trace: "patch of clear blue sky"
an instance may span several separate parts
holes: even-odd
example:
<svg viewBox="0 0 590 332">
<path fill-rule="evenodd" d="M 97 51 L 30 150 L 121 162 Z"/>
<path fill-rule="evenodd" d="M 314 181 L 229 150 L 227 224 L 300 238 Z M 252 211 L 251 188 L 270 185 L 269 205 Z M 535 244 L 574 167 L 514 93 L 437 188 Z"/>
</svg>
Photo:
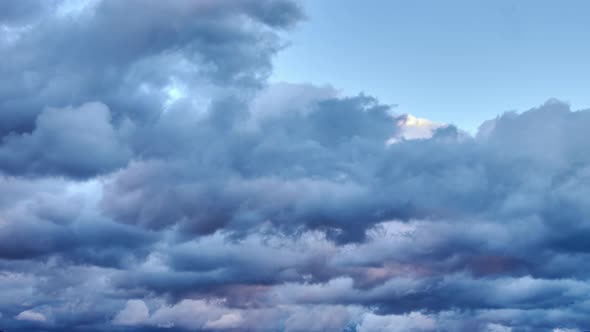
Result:
<svg viewBox="0 0 590 332">
<path fill-rule="evenodd" d="M 590 107 L 590 1 L 580 0 L 429 0 L 301 0 L 309 19 L 287 35 L 292 45 L 277 56 L 272 81 L 303 82 L 318 84 L 329 84 L 347 94 L 365 93 L 376 97 L 384 103 L 398 104 L 398 113 L 408 113 L 438 121 L 453 123 L 472 132 L 484 121 L 508 110 L 523 111 L 538 105 L 550 98 L 556 98 L 569 102 L 575 110 Z"/>
</svg>

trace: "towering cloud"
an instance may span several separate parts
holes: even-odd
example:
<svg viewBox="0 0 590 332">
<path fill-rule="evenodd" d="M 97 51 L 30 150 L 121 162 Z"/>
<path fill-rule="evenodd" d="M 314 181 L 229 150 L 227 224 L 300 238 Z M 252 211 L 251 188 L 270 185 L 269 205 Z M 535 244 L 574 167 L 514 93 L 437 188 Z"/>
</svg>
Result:
<svg viewBox="0 0 590 332">
<path fill-rule="evenodd" d="M 524 113 L 506 113 L 484 123 L 474 137 L 453 126 L 405 116 L 367 95 L 343 96 L 331 87 L 267 82 L 273 56 L 285 45 L 284 32 L 306 17 L 298 4 L 290 0 L 155 0 L 9 1 L 0 2 L 0 245 L 0 330 L 15 331 L 577 331 L 590 326 L 588 297 L 590 270 L 585 267 L 590 251 L 590 143 L 586 138 L 590 111 L 572 111 L 567 104 L 553 99 Z"/>
</svg>

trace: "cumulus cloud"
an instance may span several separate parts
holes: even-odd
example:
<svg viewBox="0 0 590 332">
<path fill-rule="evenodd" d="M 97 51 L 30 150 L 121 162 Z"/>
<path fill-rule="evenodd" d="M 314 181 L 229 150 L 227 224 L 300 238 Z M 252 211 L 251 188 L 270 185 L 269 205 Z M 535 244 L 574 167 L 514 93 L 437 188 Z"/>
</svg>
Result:
<svg viewBox="0 0 590 332">
<path fill-rule="evenodd" d="M 107 106 L 101 103 L 88 103 L 77 108 L 55 109 L 47 109 L 37 116 L 35 128 L 31 133 L 15 134 L 5 136 L 0 147 L 0 166 L 7 174 L 58 175 L 64 175 L 76 178 L 86 178 L 109 172 L 125 166 L 131 155 L 130 151 L 121 140 L 120 135 L 112 126 L 110 112 Z"/>
<path fill-rule="evenodd" d="M 390 144 L 396 143 L 401 140 L 422 139 L 431 138 L 437 129 L 448 127 L 446 124 L 436 123 L 429 120 L 428 119 L 418 118 L 409 114 L 404 114 L 397 117 L 397 127 L 399 127 L 399 131 L 396 136 L 391 138 L 388 142 Z"/>
<path fill-rule="evenodd" d="M 14 1 L 0 3 L 0 50 L 2 57 L 0 92 L 0 295 L 0 328 L 12 331 L 154 331 L 171 329 L 181 331 L 555 331 L 582 330 L 590 326 L 588 294 L 589 220 L 590 146 L 586 140 L 590 110 L 573 111 L 567 104 L 554 99 L 523 113 L 506 113 L 484 123 L 473 137 L 456 127 L 406 115 L 368 95 L 344 96 L 331 86 L 268 82 L 273 57 L 286 43 L 283 33 L 305 18 L 299 3 L 290 0 L 148 1 Z"/>
<path fill-rule="evenodd" d="M 242 317 L 238 314 L 232 313 L 222 315 L 219 319 L 214 320 L 210 320 L 205 323 L 204 327 L 208 329 L 220 329 L 218 330 L 227 329 L 238 328 L 242 322 Z"/>
<path fill-rule="evenodd" d="M 65 107 L 97 100 L 105 103 L 114 111 L 116 120 L 121 114 L 138 121 L 149 121 L 157 118 L 163 104 L 168 101 L 170 88 L 175 87 L 177 81 L 198 90 L 208 91 L 209 98 L 221 86 L 237 86 L 241 89 L 258 84 L 270 71 L 270 57 L 283 46 L 274 31 L 289 28 L 303 16 L 298 5 L 289 0 L 240 1 L 168 1 L 164 4 L 158 1 L 85 1 L 74 6 L 71 1 L 9 1 L 3 4 L 1 20 L 5 22 L 0 43 L 3 65 L 0 70 L 4 79 L 0 87 L 0 134 L 30 132 L 34 127 L 35 118 L 46 107 Z M 21 20 L 28 19 L 26 29 L 21 28 Z M 129 13 L 133 13 L 133 20 L 129 20 Z M 74 7 L 78 10 L 63 10 Z"/>
<path fill-rule="evenodd" d="M 15 317 L 16 320 L 29 321 L 42 322 L 46 321 L 46 317 L 42 314 L 34 311 L 28 310 L 24 311 L 23 311 L 16 316 Z"/>
<path fill-rule="evenodd" d="M 149 310 L 145 303 L 141 300 L 129 300 L 124 308 L 117 314 L 113 320 L 113 323 L 117 325 L 140 325 L 144 323 L 148 320 L 149 316 Z"/>
<path fill-rule="evenodd" d="M 368 314 L 363 320 L 357 331 L 361 332 L 396 331 L 434 331 L 436 327 L 435 325 L 435 321 L 431 318 L 418 312 L 413 312 L 406 315 L 397 315 L 379 316 L 372 314 Z"/>
</svg>

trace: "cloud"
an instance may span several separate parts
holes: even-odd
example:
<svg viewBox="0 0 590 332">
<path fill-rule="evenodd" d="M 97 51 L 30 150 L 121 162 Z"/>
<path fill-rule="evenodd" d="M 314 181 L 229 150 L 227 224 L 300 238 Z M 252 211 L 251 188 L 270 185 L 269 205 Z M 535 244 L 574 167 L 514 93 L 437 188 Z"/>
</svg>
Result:
<svg viewBox="0 0 590 332">
<path fill-rule="evenodd" d="M 0 86 L 0 135 L 4 136 L 12 132 L 25 133 L 33 130 L 36 117 L 47 107 L 62 108 L 97 100 L 106 104 L 114 113 L 115 122 L 120 117 L 128 117 L 136 121 L 154 121 L 169 98 L 168 88 L 180 81 L 202 91 L 194 101 L 211 97 L 219 87 L 233 86 L 246 90 L 250 86 L 258 86 L 263 78 L 268 75 L 271 65 L 270 57 L 281 48 L 281 42 L 275 32 L 290 27 L 303 17 L 299 6 L 289 0 L 239 1 L 168 1 L 165 6 L 156 1 L 84 1 L 87 5 L 53 1 L 7 1 L 1 10 L 6 27 L 0 36 L 0 46 L 3 56 L 0 72 L 5 79 Z M 33 21 L 23 30 L 19 24 L 26 17 Z M 133 20 L 129 20 L 128 13 L 134 13 Z M 74 6 L 78 10 L 63 10 Z"/>
<path fill-rule="evenodd" d="M 15 319 L 20 320 L 26 321 L 43 322 L 47 320 L 45 316 L 42 314 L 34 311 L 28 310 L 24 311 L 23 311 L 16 316 Z"/>
<path fill-rule="evenodd" d="M 96 0 L 82 2 L 52 1 L 7 1 L 0 4 L 0 50 L 2 57 L 0 92 L 0 295 L 0 327 L 12 331 L 48 330 L 129 331 L 187 330 L 234 331 L 522 331 L 581 330 L 590 325 L 588 294 L 589 223 L 590 148 L 586 133 L 590 123 L 590 110 L 572 111 L 567 104 L 553 99 L 524 113 L 506 113 L 484 123 L 473 137 L 456 127 L 396 113 L 394 108 L 366 95 L 346 96 L 329 86 L 268 82 L 273 56 L 287 44 L 283 33 L 305 18 L 298 3 L 288 0 L 173 0 L 169 2 Z"/>
<path fill-rule="evenodd" d="M 47 109 L 38 116 L 35 125 L 35 129 L 30 133 L 9 135 L 5 137 L 0 146 L 0 166 L 7 174 L 56 175 L 63 175 L 75 178 L 86 178 L 110 172 L 125 166 L 131 156 L 131 152 L 120 139 L 120 134 L 112 127 L 109 108 L 101 103 L 87 103 L 78 108 L 54 109 Z"/>
<path fill-rule="evenodd" d="M 387 207 L 376 213 L 383 198 L 373 196 L 370 191 L 374 189 L 360 182 L 373 162 L 377 162 L 386 153 L 387 147 L 385 142 L 397 131 L 388 107 L 378 104 L 373 98 L 359 96 L 350 98 L 319 99 L 307 113 L 287 112 L 282 116 L 265 118 L 258 125 L 259 129 L 254 131 L 237 126 L 223 132 L 223 142 L 217 139 L 220 130 L 217 124 L 212 125 L 210 117 L 179 125 L 171 119 L 162 126 L 176 126 L 176 131 L 152 144 L 153 136 L 140 138 L 140 144 L 152 150 L 169 136 L 171 143 L 181 141 L 178 137 L 186 137 L 173 150 L 156 150 L 149 160 L 135 163 L 115 176 L 106 188 L 103 204 L 105 213 L 122 222 L 140 224 L 149 229 L 161 229 L 177 223 L 188 233 L 209 234 L 222 228 L 233 231 L 237 234 L 247 232 L 260 221 L 266 220 L 287 231 L 297 231 L 300 225 L 310 228 L 329 229 L 344 241 L 362 239 L 365 226 L 397 215 L 397 210 L 404 207 Z M 357 160 L 359 153 L 367 158 L 361 164 Z M 185 153 L 189 149 L 193 151 L 189 157 Z M 245 199 L 250 202 L 246 205 L 242 204 Z M 160 132 L 169 132 L 163 127 Z"/>
<path fill-rule="evenodd" d="M 436 328 L 435 321 L 431 318 L 418 312 L 413 312 L 406 315 L 400 315 L 378 316 L 369 313 L 364 319 L 356 331 L 363 332 L 394 331 L 434 331 Z"/>
<path fill-rule="evenodd" d="M 340 306 L 325 307 L 317 306 L 319 307 L 305 308 L 298 310 L 287 319 L 285 323 L 285 331 L 290 332 L 299 332 L 308 331 L 313 332 L 318 331 L 340 331 L 345 330 L 352 320 L 353 315 L 346 307 Z"/>
<path fill-rule="evenodd" d="M 396 118 L 398 119 L 396 124 L 399 128 L 399 133 L 388 141 L 389 144 L 397 143 L 401 140 L 422 139 L 431 138 L 437 129 L 444 128 L 449 125 L 436 123 L 426 119 L 418 118 L 409 114 L 404 114 Z"/>
<path fill-rule="evenodd" d="M 222 177 L 233 163 L 222 162 L 203 193 L 195 173 L 195 162 L 182 153 L 159 151 L 146 160 L 132 162 L 122 170 L 108 175 L 105 188 L 99 183 L 62 189 L 71 180 L 21 179 L 10 176 L 4 178 L 2 243 L 6 269 L 31 273 L 17 283 L 40 288 L 36 275 L 42 262 L 29 259 L 50 258 L 66 265 L 89 264 L 101 267 L 97 276 L 108 276 L 108 282 L 98 282 L 98 288 L 121 295 L 119 300 L 107 301 L 102 295 L 92 292 L 86 303 L 106 303 L 99 312 L 112 315 L 114 323 L 136 326 L 225 329 L 264 322 L 267 329 L 340 330 L 354 326 L 368 330 L 402 325 L 407 329 L 466 331 L 553 329 L 563 325 L 583 326 L 589 323 L 584 314 L 587 271 L 580 267 L 587 256 L 584 246 L 563 242 L 584 231 L 583 225 L 561 224 L 557 234 L 554 216 L 573 218 L 585 213 L 580 198 L 586 172 L 583 165 L 566 174 L 550 153 L 537 154 L 532 151 L 511 150 L 493 130 L 483 137 L 464 140 L 445 132 L 420 140 L 408 140 L 391 145 L 384 144 L 395 128 L 359 144 L 360 134 L 353 134 L 343 142 L 327 140 L 307 130 L 307 117 L 325 107 L 323 102 L 289 120 L 305 117 L 292 138 L 311 137 L 320 151 L 332 153 L 319 160 L 336 165 L 347 153 L 338 146 L 364 148 L 368 142 L 371 151 L 381 151 L 379 156 L 357 160 L 356 168 L 340 168 L 338 176 L 325 169 L 313 169 L 314 155 L 306 152 L 295 159 L 306 172 L 288 172 L 270 177 L 265 173 L 278 168 L 271 163 L 233 173 L 233 178 Z M 209 206 L 203 217 L 214 217 L 214 204 L 220 204 L 218 219 L 212 219 L 212 232 L 192 228 L 200 219 L 184 219 L 199 208 L 178 211 L 177 207 Z M 269 134 L 267 120 L 276 125 L 278 114 L 258 121 L 257 127 L 233 128 L 228 133 L 246 133 L 261 141 Z M 501 129 L 522 117 L 541 116 L 562 104 L 549 103 L 522 115 L 505 115 L 493 121 Z M 369 214 L 392 203 L 375 197 L 399 198 L 398 189 L 403 191 L 405 215 Z M 515 173 L 523 161 L 539 164 L 539 170 L 529 171 L 525 183 Z M 59 322 L 67 308 L 52 305 L 52 316 Z M 74 294 L 84 289 L 82 280 L 70 280 Z M 65 277 L 50 274 L 51 285 L 64 285 Z M 89 309 L 83 317 L 99 325 L 100 320 Z M 553 114 L 579 120 L 578 113 L 567 111 Z M 356 238 L 341 238 L 335 228 L 355 234 Z M 188 126 L 208 126 L 207 116 Z M 153 182 L 164 188 L 143 193 Z M 370 112 L 371 108 L 350 108 L 354 112 Z M 207 165 L 199 171 L 214 174 L 213 168 Z M 329 100 L 340 105 L 348 106 L 348 100 Z M 72 210 L 72 197 L 83 203 Z M 356 229 L 350 214 L 362 221 Z M 567 214 L 559 209 L 566 203 L 571 207 Z M 60 299 L 66 307 L 70 300 L 68 295 Z M 541 175 L 555 174 L 549 183 Z M 370 173 L 378 182 L 365 182 Z M 43 243 L 30 240 L 43 236 Z M 171 195 L 171 200 L 154 203 Z M 271 148 L 271 155 L 282 151 Z M 149 316 L 148 306 L 156 309 Z M 43 269 L 51 274 L 50 264 Z"/>
<path fill-rule="evenodd" d="M 140 325 L 146 322 L 149 318 L 149 310 L 145 303 L 141 300 L 129 300 L 124 308 L 117 314 L 113 320 L 113 324 L 118 325 Z"/>
<path fill-rule="evenodd" d="M 142 301 L 130 301 L 123 310 L 118 313 L 113 323 L 120 325 L 148 327 L 167 329 L 230 331 L 245 329 L 251 329 L 259 331 L 340 331 L 346 328 L 353 316 L 354 309 L 340 306 L 336 307 L 318 306 L 289 306 L 273 308 L 230 308 L 223 299 L 212 298 L 207 301 L 186 299 L 172 306 L 161 305 L 149 316 L 146 304 Z"/>
<path fill-rule="evenodd" d="M 487 325 L 487 331 L 492 332 L 511 332 L 512 330 L 512 328 L 504 326 L 500 324 L 497 324 L 491 323 Z"/>
<path fill-rule="evenodd" d="M 222 315 L 219 319 L 207 321 L 204 326 L 205 328 L 209 329 L 220 330 L 227 329 L 238 328 L 242 322 L 242 317 L 238 314 L 232 313 Z"/>
<path fill-rule="evenodd" d="M 51 6 L 55 2 L 52 0 L 47 1 L 39 0 L 29 0 L 27 1 L 5 1 L 0 4 L 0 24 L 20 25 L 25 24 L 36 17 L 40 15 Z"/>
</svg>

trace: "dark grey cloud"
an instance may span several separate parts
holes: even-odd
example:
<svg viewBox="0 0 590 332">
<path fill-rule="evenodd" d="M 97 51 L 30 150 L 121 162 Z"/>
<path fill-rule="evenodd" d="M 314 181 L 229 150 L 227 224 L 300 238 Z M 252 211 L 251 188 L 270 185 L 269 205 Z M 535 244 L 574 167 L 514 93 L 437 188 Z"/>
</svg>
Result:
<svg viewBox="0 0 590 332">
<path fill-rule="evenodd" d="M 57 1 L 26 0 L 0 3 L 0 73 L 3 78 L 0 88 L 0 329 L 15 331 L 445 331 L 579 331 L 590 326 L 588 294 L 589 217 L 590 147 L 586 139 L 590 111 L 574 111 L 556 99 L 523 113 L 506 113 L 486 122 L 473 137 L 454 126 L 416 120 L 367 95 L 341 96 L 332 87 L 267 82 L 273 56 L 286 44 L 280 35 L 305 17 L 297 3 L 289 0 Z"/>
</svg>

